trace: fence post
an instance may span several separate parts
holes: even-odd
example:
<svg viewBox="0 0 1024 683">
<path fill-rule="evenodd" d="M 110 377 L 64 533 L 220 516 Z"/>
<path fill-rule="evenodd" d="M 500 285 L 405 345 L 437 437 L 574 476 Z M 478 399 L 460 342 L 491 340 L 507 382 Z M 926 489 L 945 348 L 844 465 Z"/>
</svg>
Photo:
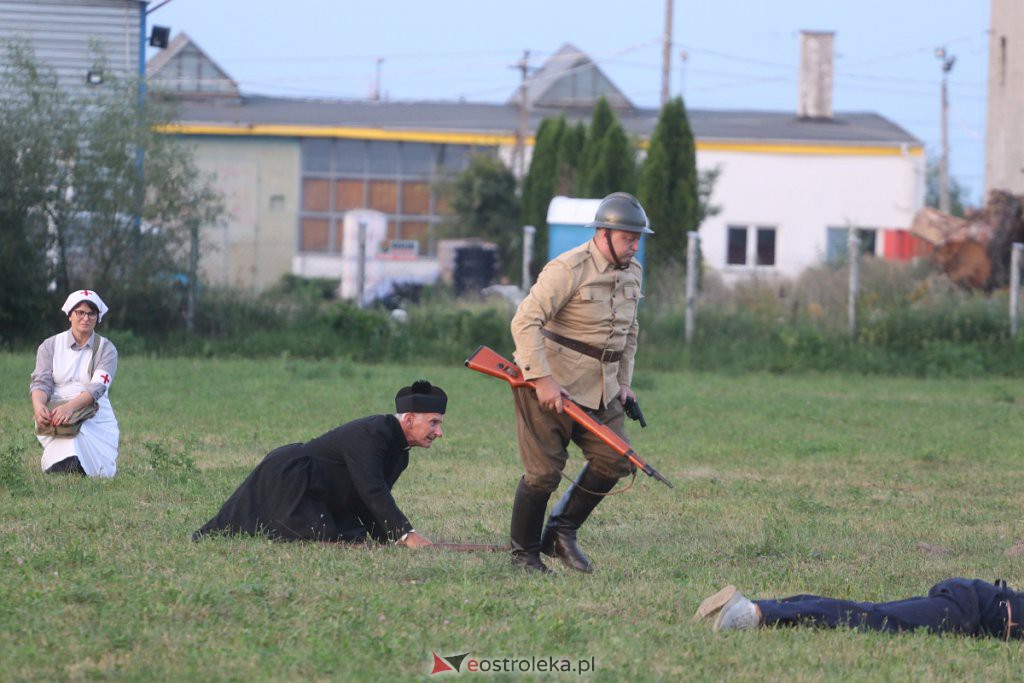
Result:
<svg viewBox="0 0 1024 683">
<path fill-rule="evenodd" d="M 535 227 L 531 225 L 527 225 L 523 227 L 523 242 L 522 265 L 521 287 L 524 293 L 528 292 L 531 285 L 531 269 L 534 243 Z"/>
<path fill-rule="evenodd" d="M 357 266 L 356 284 L 357 290 L 356 299 L 357 307 L 364 308 L 366 268 L 366 242 L 367 224 L 363 221 L 358 222 L 358 237 Z"/>
<path fill-rule="evenodd" d="M 695 315 L 697 288 L 697 273 L 700 236 L 697 231 L 688 231 L 687 254 L 686 285 L 685 320 L 685 340 L 687 344 L 691 344 L 695 331 Z"/>
<path fill-rule="evenodd" d="M 848 330 L 850 339 L 855 341 L 857 334 L 857 314 L 856 305 L 859 292 L 860 272 L 860 241 L 857 229 L 850 227 L 848 237 L 849 280 L 848 295 Z"/>
<path fill-rule="evenodd" d="M 1009 309 L 1010 321 L 1010 333 L 1011 339 L 1016 339 L 1019 329 L 1019 319 L 1020 315 L 1019 308 L 1021 281 L 1021 254 L 1024 249 L 1024 243 L 1016 242 L 1012 244 L 1010 275 Z"/>
</svg>

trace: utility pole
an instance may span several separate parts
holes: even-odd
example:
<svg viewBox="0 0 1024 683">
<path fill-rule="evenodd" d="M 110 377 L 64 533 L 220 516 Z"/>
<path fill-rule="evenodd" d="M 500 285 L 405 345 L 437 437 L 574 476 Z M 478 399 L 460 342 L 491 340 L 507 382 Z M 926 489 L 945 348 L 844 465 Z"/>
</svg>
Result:
<svg viewBox="0 0 1024 683">
<path fill-rule="evenodd" d="M 528 105 L 527 98 L 527 80 L 529 68 L 529 50 L 524 50 L 522 59 L 514 66 L 521 71 L 521 81 L 519 91 L 519 126 L 517 131 L 514 155 L 514 167 L 520 183 L 525 176 L 525 143 Z"/>
<path fill-rule="evenodd" d="M 673 8 L 674 0 L 666 0 L 665 21 L 662 50 L 662 73 L 661 96 L 661 104 L 662 108 L 668 101 L 670 96 L 670 69 L 672 37 L 672 28 Z"/>
<path fill-rule="evenodd" d="M 376 58 L 375 77 L 372 99 L 376 101 L 381 99 L 381 66 L 385 59 L 386 58 L 380 57 Z"/>
<path fill-rule="evenodd" d="M 937 48 L 935 53 L 942 63 L 941 104 L 941 148 L 939 195 L 939 209 L 948 215 L 951 211 L 949 192 L 949 154 L 948 131 L 948 91 L 947 84 L 948 74 L 952 69 L 955 62 L 955 56 L 947 56 L 945 48 Z"/>
<path fill-rule="evenodd" d="M 680 51 L 681 68 L 680 73 L 681 73 L 679 91 L 681 97 L 685 98 L 686 70 L 688 59 L 688 51 L 684 49 Z"/>
</svg>

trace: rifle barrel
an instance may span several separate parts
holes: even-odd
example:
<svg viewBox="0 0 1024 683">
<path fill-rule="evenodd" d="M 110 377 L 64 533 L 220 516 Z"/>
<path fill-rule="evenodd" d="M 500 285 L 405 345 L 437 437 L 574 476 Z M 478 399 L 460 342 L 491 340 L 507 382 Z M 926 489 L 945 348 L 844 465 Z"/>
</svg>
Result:
<svg viewBox="0 0 1024 683">
<path fill-rule="evenodd" d="M 626 441 L 604 424 L 591 415 L 569 398 L 563 398 L 563 410 L 576 422 L 602 440 L 610 447 L 648 475 L 672 488 L 672 484 L 639 456 Z M 519 368 L 485 345 L 481 345 L 464 363 L 468 368 L 506 381 L 514 388 L 522 387 L 535 388 L 534 382 L 524 379 Z"/>
</svg>

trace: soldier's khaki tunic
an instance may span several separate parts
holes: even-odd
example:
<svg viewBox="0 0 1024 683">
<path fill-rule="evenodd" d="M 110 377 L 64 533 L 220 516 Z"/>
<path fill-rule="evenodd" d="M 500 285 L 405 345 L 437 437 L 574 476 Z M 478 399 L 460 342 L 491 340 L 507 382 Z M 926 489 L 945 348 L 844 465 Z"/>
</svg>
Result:
<svg viewBox="0 0 1024 683">
<path fill-rule="evenodd" d="M 642 268 L 634 259 L 625 270 L 616 269 L 600 252 L 593 240 L 564 253 L 547 264 L 527 296 L 520 304 L 510 326 L 516 348 L 515 359 L 527 380 L 551 375 L 578 404 L 596 411 L 599 418 L 624 439 L 622 404 L 618 399 L 621 385 L 631 385 L 638 334 L 637 309 L 641 298 Z M 521 457 L 529 485 L 550 490 L 556 488 L 567 457 L 565 447 L 570 440 L 575 441 L 596 470 L 608 476 L 622 477 L 629 472 L 628 462 L 600 440 L 575 425 L 567 415 L 542 410 L 531 390 L 516 391 L 517 432 Z M 597 348 L 624 352 L 618 362 L 604 362 L 568 348 L 541 335 L 541 328 Z"/>
</svg>

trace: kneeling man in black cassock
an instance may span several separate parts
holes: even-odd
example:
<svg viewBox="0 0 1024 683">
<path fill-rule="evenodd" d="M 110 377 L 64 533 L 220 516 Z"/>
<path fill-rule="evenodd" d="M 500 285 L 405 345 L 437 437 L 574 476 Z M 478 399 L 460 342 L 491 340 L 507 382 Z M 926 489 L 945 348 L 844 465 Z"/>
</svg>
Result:
<svg viewBox="0 0 1024 683">
<path fill-rule="evenodd" d="M 390 491 L 407 466 L 410 446 L 428 448 L 439 437 L 448 398 L 442 389 L 422 380 L 400 390 L 395 397 L 396 414 L 369 416 L 346 423 L 310 441 L 283 446 L 271 451 L 231 496 L 213 518 L 193 534 L 193 541 L 213 534 L 263 534 L 275 540 L 300 540 L 362 542 L 372 539 L 417 548 L 432 545 L 428 539 L 417 533 L 396 503 Z"/>
</svg>

